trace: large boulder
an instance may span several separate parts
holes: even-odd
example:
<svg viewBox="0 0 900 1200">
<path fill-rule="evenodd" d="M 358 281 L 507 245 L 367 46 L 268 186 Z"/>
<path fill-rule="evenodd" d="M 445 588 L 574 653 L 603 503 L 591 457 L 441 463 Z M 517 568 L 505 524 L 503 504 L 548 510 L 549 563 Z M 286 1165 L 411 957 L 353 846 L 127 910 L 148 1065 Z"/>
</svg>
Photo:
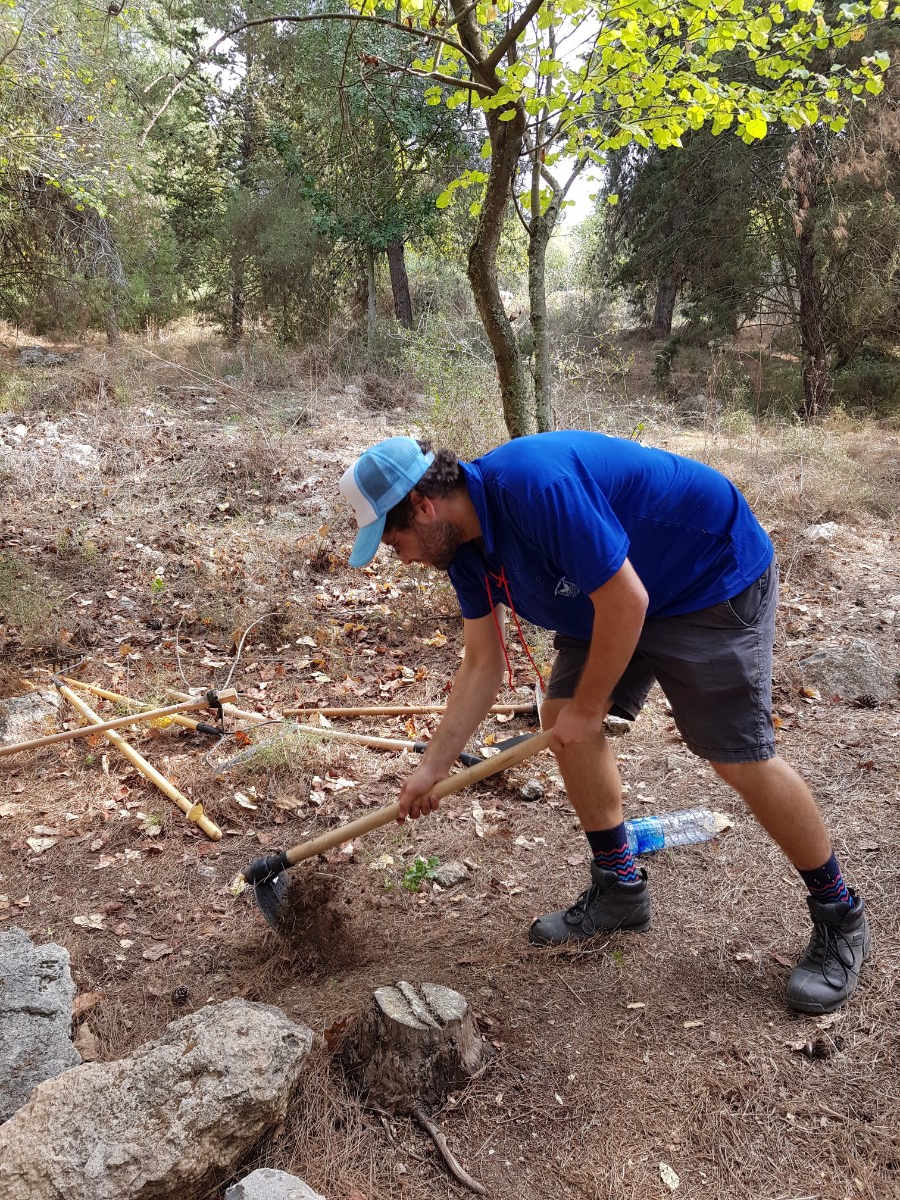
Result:
<svg viewBox="0 0 900 1200">
<path fill-rule="evenodd" d="M 76 989 L 71 976 L 67 949 L 52 943 L 35 945 L 23 930 L 13 927 L 0 933 L 0 1122 L 6 1121 L 28 1098 L 37 1085 L 62 1073 L 80 1062 L 80 1057 L 70 1038 L 72 1004 Z"/>
<path fill-rule="evenodd" d="M 320 1194 L 314 1191 L 303 1181 L 297 1177 L 282 1171 L 268 1168 L 262 1168 L 252 1172 L 239 1182 L 226 1190 L 224 1200 L 325 1200 Z"/>
<path fill-rule="evenodd" d="M 35 1088 L 30 1100 L 0 1130 L 0 1195 L 6 1200 L 195 1200 L 236 1170 L 258 1141 L 283 1119 L 312 1043 L 312 1030 L 293 1022 L 277 1008 L 235 998 L 218 1005 L 210 1005 L 169 1025 L 160 1038 L 137 1049 L 131 1056 L 112 1063 L 85 1063 Z"/>
<path fill-rule="evenodd" d="M 826 698 L 836 697 L 847 702 L 881 703 L 896 693 L 896 679 L 894 673 L 880 658 L 872 645 L 863 639 L 855 638 L 846 643 L 828 643 L 798 663 L 803 684 L 816 686 Z"/>
<path fill-rule="evenodd" d="M 59 692 L 50 689 L 46 691 L 33 691 L 24 695 L 0 699 L 0 744 L 8 745 L 35 739 L 58 731 L 59 712 L 62 702 Z"/>
<path fill-rule="evenodd" d="M 37 345 L 21 347 L 18 354 L 18 365 L 29 367 L 58 366 L 63 365 L 66 361 L 66 356 Z"/>
</svg>

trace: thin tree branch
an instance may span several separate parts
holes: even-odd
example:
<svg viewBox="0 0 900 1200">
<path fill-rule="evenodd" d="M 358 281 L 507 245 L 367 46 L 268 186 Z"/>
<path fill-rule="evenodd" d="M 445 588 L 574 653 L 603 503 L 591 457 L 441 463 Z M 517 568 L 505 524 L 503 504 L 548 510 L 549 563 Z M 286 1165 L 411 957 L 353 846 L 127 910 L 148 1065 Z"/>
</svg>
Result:
<svg viewBox="0 0 900 1200">
<path fill-rule="evenodd" d="M 468 1174 L 455 1158 L 449 1149 L 446 1137 L 435 1123 L 428 1118 L 420 1105 L 416 1104 L 412 1110 L 412 1115 L 432 1138 L 454 1178 L 470 1190 L 479 1195 L 487 1195 L 487 1190 L 485 1186 Z"/>
<path fill-rule="evenodd" d="M 467 49 L 460 43 L 437 34 L 433 31 L 412 29 L 400 22 L 386 18 L 352 13 L 319 13 L 295 16 L 282 14 L 243 22 L 224 32 L 206 50 L 190 59 L 183 71 L 144 131 L 139 146 L 144 147 L 149 133 L 165 112 L 183 86 L 189 74 L 201 63 L 208 62 L 223 44 L 247 29 L 280 23 L 297 24 L 316 21 L 337 20 L 378 25 L 389 28 L 420 41 L 427 40 L 443 44 L 462 55 L 471 71 L 478 64 Z M 493 94 L 489 89 L 485 94 Z"/>
<path fill-rule="evenodd" d="M 496 90 L 488 85 L 472 80 L 463 80 L 432 71 L 421 71 L 405 65 L 388 62 L 382 59 L 379 67 L 387 72 L 400 73 L 415 78 L 432 80 L 440 84 L 458 89 L 465 89 L 484 97 L 490 97 L 495 95 Z"/>
<path fill-rule="evenodd" d="M 482 70 L 492 72 L 497 67 L 509 48 L 514 45 L 519 36 L 544 4 L 544 0 L 529 0 L 531 1 L 493 49 L 481 65 Z"/>
<path fill-rule="evenodd" d="M 25 29 L 25 18 L 16 33 L 13 41 L 10 47 L 5 51 L 0 59 L 0 66 L 2 66 L 11 55 L 14 54 L 18 47 Z"/>
</svg>

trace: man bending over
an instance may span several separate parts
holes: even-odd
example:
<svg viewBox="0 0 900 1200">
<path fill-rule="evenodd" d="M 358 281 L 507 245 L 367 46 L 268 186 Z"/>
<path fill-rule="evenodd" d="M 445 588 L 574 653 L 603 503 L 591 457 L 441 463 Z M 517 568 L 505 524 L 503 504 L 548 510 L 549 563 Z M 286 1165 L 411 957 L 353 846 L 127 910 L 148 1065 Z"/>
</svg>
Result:
<svg viewBox="0 0 900 1200">
<path fill-rule="evenodd" d="M 871 945 L 864 900 L 847 887 L 814 799 L 800 776 L 776 753 L 771 708 L 772 663 L 778 579 L 772 544 L 737 488 L 719 472 L 685 457 L 592 432 L 556 432 L 518 438 L 469 463 L 405 437 L 393 437 L 367 450 L 345 474 L 339 485 L 360 526 L 349 565 L 366 566 L 383 541 L 406 564 L 418 562 L 447 572 L 458 597 L 464 622 L 465 655 L 456 674 L 444 717 L 399 797 L 401 819 L 428 814 L 439 807 L 431 789 L 446 775 L 492 705 L 504 678 L 504 612 L 555 632 L 556 655 L 541 713 L 567 792 L 592 849 L 591 884 L 570 907 L 535 919 L 528 937 L 535 945 L 573 944 L 602 931 L 647 929 L 652 915 L 648 886 L 627 845 L 619 772 L 602 727 L 608 712 L 636 718 L 655 680 L 661 685 L 684 743 L 734 789 L 796 868 L 806 885 L 814 933 L 788 984 L 788 1004 L 799 1012 L 831 1012 L 852 995 Z"/>
</svg>

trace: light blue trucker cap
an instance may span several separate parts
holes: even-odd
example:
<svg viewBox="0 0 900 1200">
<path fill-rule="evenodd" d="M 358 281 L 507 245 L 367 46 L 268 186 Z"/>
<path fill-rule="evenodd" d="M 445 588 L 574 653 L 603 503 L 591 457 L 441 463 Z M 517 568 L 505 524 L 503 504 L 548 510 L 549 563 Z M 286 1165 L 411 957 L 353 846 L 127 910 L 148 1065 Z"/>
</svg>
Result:
<svg viewBox="0 0 900 1200">
<path fill-rule="evenodd" d="M 353 508 L 359 530 L 349 560 L 350 567 L 364 567 L 375 555 L 383 535 L 387 513 L 416 487 L 434 460 L 433 452 L 423 453 L 416 439 L 406 436 L 397 436 L 381 442 L 367 450 L 342 476 L 339 486 L 341 493 Z"/>
</svg>

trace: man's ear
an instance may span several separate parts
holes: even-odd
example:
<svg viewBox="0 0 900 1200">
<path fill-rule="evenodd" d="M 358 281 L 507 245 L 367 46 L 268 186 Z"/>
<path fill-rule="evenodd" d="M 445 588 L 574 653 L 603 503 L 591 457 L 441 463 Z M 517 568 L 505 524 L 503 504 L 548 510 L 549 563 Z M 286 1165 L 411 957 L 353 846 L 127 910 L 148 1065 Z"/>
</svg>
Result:
<svg viewBox="0 0 900 1200">
<path fill-rule="evenodd" d="M 414 489 L 409 496 L 415 516 L 421 515 L 427 519 L 433 519 L 436 514 L 436 510 L 433 502 L 431 498 Z"/>
</svg>

